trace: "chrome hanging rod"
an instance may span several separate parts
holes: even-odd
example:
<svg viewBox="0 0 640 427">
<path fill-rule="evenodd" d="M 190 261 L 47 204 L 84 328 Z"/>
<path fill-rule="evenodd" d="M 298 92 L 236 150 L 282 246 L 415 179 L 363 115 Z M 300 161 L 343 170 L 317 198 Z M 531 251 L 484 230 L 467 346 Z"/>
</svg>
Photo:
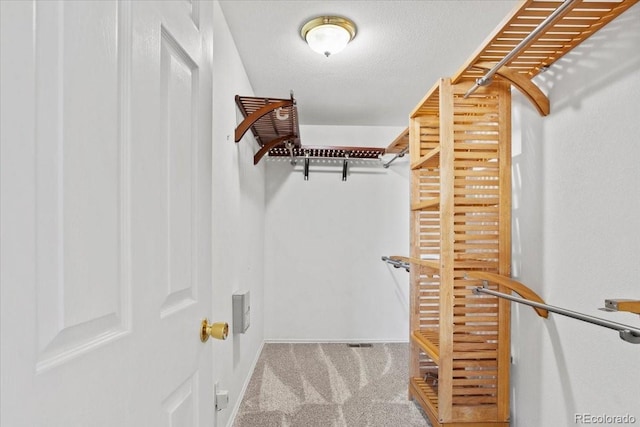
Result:
<svg viewBox="0 0 640 427">
<path fill-rule="evenodd" d="M 384 168 L 388 168 L 390 164 L 400 157 L 403 157 L 409 149 L 409 147 L 405 147 L 402 151 L 398 153 L 391 159 L 386 163 L 384 164 L 383 165 Z"/>
<path fill-rule="evenodd" d="M 465 99 L 478 89 L 481 86 L 486 86 L 490 84 L 495 73 L 515 56 L 524 48 L 528 45 L 530 41 L 536 37 L 549 25 L 571 5 L 580 0 L 565 0 L 561 5 L 527 36 L 512 50 L 500 61 L 496 64 L 482 77 L 477 79 L 475 83 L 464 95 Z"/>
<path fill-rule="evenodd" d="M 382 260 L 396 268 L 404 268 L 408 273 L 410 270 L 410 264 L 402 261 L 396 260 L 393 259 L 386 256 L 382 256 L 381 258 Z"/>
<path fill-rule="evenodd" d="M 533 301 L 508 294 L 495 291 L 488 289 L 486 284 L 484 287 L 478 287 L 473 290 L 474 294 L 487 294 L 519 303 L 542 309 L 565 316 L 600 326 L 618 331 L 621 339 L 634 344 L 640 344 L 640 329 L 627 325 L 573 311 L 558 307 Z"/>
</svg>

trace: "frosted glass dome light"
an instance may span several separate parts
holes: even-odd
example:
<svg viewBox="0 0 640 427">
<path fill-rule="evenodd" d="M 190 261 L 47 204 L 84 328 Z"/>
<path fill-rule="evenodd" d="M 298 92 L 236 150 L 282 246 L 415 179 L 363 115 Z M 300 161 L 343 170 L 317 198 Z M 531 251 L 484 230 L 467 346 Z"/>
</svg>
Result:
<svg viewBox="0 0 640 427">
<path fill-rule="evenodd" d="M 346 18 L 333 16 L 321 16 L 313 19 L 307 22 L 301 29 L 301 36 L 308 44 L 312 50 L 328 57 L 343 50 L 347 45 L 356 35 L 356 27 L 354 23 Z"/>
</svg>

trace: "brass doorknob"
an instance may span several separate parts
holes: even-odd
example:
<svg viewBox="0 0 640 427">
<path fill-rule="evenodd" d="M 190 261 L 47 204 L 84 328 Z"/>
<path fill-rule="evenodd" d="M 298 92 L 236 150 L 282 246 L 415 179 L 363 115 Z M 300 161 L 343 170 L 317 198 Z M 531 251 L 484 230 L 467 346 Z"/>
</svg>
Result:
<svg viewBox="0 0 640 427">
<path fill-rule="evenodd" d="M 200 338 L 202 342 L 206 342 L 210 337 L 221 340 L 225 340 L 228 335 L 228 323 L 224 322 L 217 322 L 210 324 L 207 318 L 203 318 L 201 325 L 200 334 Z"/>
</svg>

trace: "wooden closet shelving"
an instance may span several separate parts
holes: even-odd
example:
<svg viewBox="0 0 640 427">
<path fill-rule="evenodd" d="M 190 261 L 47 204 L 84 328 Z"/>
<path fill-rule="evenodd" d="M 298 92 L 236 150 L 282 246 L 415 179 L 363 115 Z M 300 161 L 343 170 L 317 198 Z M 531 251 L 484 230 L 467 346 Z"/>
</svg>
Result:
<svg viewBox="0 0 640 427">
<path fill-rule="evenodd" d="M 348 158 L 355 159 L 379 159 L 385 152 L 385 148 L 373 147 L 360 147 L 330 146 L 301 146 L 292 148 L 292 153 L 285 147 L 275 147 L 269 151 L 269 157 L 288 157 L 292 154 L 296 157 L 324 158 L 325 159 L 333 158 L 340 159 Z"/>
<path fill-rule="evenodd" d="M 408 131 L 411 178 L 410 213 L 410 257 L 401 260 L 410 263 L 410 363 L 409 396 L 422 406 L 434 427 L 509 426 L 510 302 L 501 298 L 476 295 L 473 290 L 483 284 L 503 293 L 514 291 L 533 301 L 542 300 L 523 285 L 509 279 L 511 256 L 511 86 L 517 87 L 543 116 L 550 113 L 548 98 L 531 80 L 587 38 L 635 4 L 639 0 L 599 1 L 573 0 L 523 0 L 452 78 L 441 78 L 410 113 L 410 126 L 388 147 L 400 150 Z M 537 309 L 539 315 L 546 316 L 546 311 Z M 488 73 L 489 81 L 481 81 Z"/>
<path fill-rule="evenodd" d="M 241 123 L 236 127 L 234 136 L 235 142 L 239 142 L 249 129 L 260 147 L 254 156 L 254 166 L 265 156 L 274 157 L 289 157 L 293 159 L 300 157 L 320 159 L 358 159 L 371 160 L 380 159 L 388 150 L 380 147 L 324 146 L 303 146 L 301 143 L 296 100 L 291 94 L 291 99 L 254 97 L 236 95 L 235 100 L 236 104 L 243 117 Z M 399 138 L 398 143 L 408 142 L 408 135 L 405 139 Z"/>
<path fill-rule="evenodd" d="M 437 196 L 433 198 L 429 198 L 416 203 L 411 205 L 411 210 L 415 211 L 418 210 L 433 210 L 438 209 L 440 204 L 440 200 Z"/>
<path fill-rule="evenodd" d="M 386 149 L 386 153 L 393 154 L 397 154 L 408 150 L 409 144 L 409 131 L 407 127 L 392 141 Z"/>
<path fill-rule="evenodd" d="M 479 281 L 466 278 L 466 271 L 478 270 L 508 275 L 510 262 L 510 85 L 500 81 L 488 88 L 483 88 L 467 99 L 463 97 L 470 83 L 453 85 L 450 79 L 441 79 L 411 116 L 410 130 L 411 198 L 411 353 L 409 394 L 422 406 L 434 425 L 507 425 L 509 421 L 508 389 L 509 379 L 509 329 L 508 324 L 509 304 L 494 298 L 482 298 L 472 293 Z"/>
</svg>

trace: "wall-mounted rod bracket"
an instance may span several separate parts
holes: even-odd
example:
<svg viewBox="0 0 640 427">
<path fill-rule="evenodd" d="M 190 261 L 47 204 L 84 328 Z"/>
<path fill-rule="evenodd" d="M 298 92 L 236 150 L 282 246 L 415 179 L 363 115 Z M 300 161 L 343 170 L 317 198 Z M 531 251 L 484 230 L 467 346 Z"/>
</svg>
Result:
<svg viewBox="0 0 640 427">
<path fill-rule="evenodd" d="M 395 268 L 403 268 L 408 272 L 410 272 L 410 264 L 407 262 L 400 260 L 392 258 L 386 256 L 382 256 L 381 259 Z"/>
<path fill-rule="evenodd" d="M 347 155 L 349 154 L 345 155 L 345 159 L 343 160 L 342 177 L 342 181 L 347 181 L 348 169 L 348 162 L 349 156 Z"/>
<path fill-rule="evenodd" d="M 640 315 L 640 300 L 620 299 L 605 299 L 605 307 L 600 309 L 604 311 L 615 312 L 629 312 L 634 313 Z"/>
<path fill-rule="evenodd" d="M 392 163 L 398 158 L 402 157 L 408 152 L 409 148 L 410 147 L 405 147 L 402 151 L 398 153 L 391 159 L 386 163 L 382 164 L 384 168 L 388 168 L 390 165 Z"/>
<path fill-rule="evenodd" d="M 290 140 L 288 140 L 285 144 L 286 149 L 289 151 L 290 159 L 290 164 L 293 166 L 297 165 L 296 164 L 296 159 L 294 155 L 294 149 L 293 151 L 294 145 L 294 143 Z"/>
<path fill-rule="evenodd" d="M 353 151 L 342 150 L 338 156 L 334 149 L 333 152 L 327 151 L 327 153 L 318 153 L 318 150 L 313 148 L 307 149 L 304 147 L 293 147 L 294 154 L 291 158 L 293 163 L 297 158 L 304 158 L 304 179 L 308 180 L 310 164 L 310 160 L 323 160 L 329 163 L 335 164 L 342 159 L 342 181 L 347 181 L 349 173 L 349 162 L 355 162 L 359 163 L 364 162 L 380 162 L 380 158 L 371 156 L 362 155 L 362 151 L 351 152 Z M 275 157 L 283 157 L 281 149 L 279 149 Z M 304 149 L 304 155 L 295 155 L 295 153 L 299 153 Z M 379 149 L 373 149 L 375 152 L 379 152 Z"/>
<path fill-rule="evenodd" d="M 310 159 L 308 155 L 309 154 L 306 154 L 304 160 L 304 170 L 303 168 L 304 180 L 307 181 L 308 181 L 309 177 L 309 169 Z"/>
</svg>

